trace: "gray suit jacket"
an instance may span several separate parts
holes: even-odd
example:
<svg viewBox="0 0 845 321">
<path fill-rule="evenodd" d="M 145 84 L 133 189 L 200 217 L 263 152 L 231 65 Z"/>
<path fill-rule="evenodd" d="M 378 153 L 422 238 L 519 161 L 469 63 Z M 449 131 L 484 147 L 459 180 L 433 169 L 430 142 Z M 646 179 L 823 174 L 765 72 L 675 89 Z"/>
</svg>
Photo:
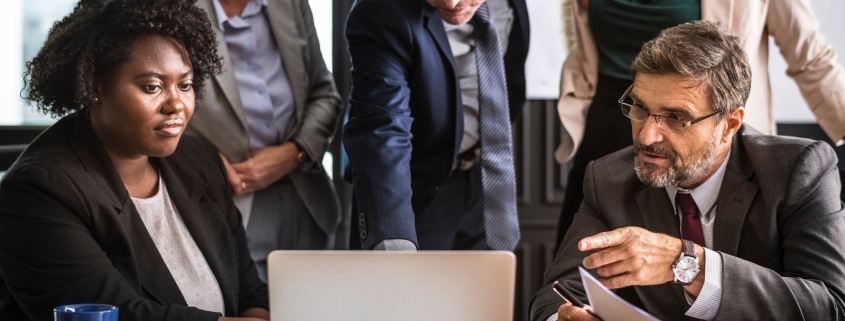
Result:
<svg viewBox="0 0 845 321">
<path fill-rule="evenodd" d="M 334 186 L 322 168 L 321 161 L 337 126 L 342 107 L 331 73 L 327 69 L 322 57 L 309 5 L 306 0 L 269 0 L 267 9 L 268 19 L 285 65 L 294 96 L 297 122 L 286 141 L 295 139 L 304 144 L 317 159 L 312 171 L 293 171 L 289 176 L 307 208 L 321 228 L 329 235 L 333 235 L 341 219 L 340 205 Z M 244 110 L 223 33 L 219 28 L 212 0 L 200 0 L 197 5 L 207 12 L 217 36 L 218 54 L 223 57 L 223 72 L 205 84 L 203 100 L 198 100 L 195 112 L 189 124 L 187 133 L 208 140 L 232 162 L 241 162 L 249 157 L 249 138 Z"/>
<path fill-rule="evenodd" d="M 836 166 L 837 159 L 831 147 L 825 143 L 789 137 L 762 135 L 745 124 L 734 138 L 727 169 L 718 198 L 713 249 L 721 254 L 723 262 L 722 297 L 715 320 L 845 320 L 845 211 L 839 198 L 840 184 Z M 556 279 L 585 299 L 577 268 L 589 252 L 581 253 L 576 245 L 581 238 L 625 226 L 635 226 L 679 238 L 679 219 L 675 215 L 665 189 L 648 187 L 640 182 L 634 171 L 633 150 L 629 147 L 593 162 L 588 166 L 584 186 L 585 198 L 550 268 L 546 271 L 544 285 L 532 301 L 531 320 L 544 320 L 557 311 L 562 301 L 550 288 Z M 630 294 L 629 300 L 638 301 L 653 315 L 663 320 L 690 320 L 684 315 L 690 306 L 686 301 L 680 285 L 668 283 L 655 286 L 639 286 L 618 290 Z"/>
</svg>

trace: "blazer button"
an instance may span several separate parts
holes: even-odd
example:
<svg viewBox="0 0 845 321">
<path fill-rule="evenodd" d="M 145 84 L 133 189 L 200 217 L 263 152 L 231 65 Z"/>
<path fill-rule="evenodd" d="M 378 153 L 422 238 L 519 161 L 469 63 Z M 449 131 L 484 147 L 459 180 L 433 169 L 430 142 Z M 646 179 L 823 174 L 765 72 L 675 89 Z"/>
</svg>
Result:
<svg viewBox="0 0 845 321">
<path fill-rule="evenodd" d="M 367 235 L 367 228 L 366 224 L 365 215 L 362 211 L 359 216 L 359 229 L 360 237 L 362 240 L 366 239 Z"/>
<path fill-rule="evenodd" d="M 435 185 L 430 185 L 428 189 L 428 194 L 432 196 L 435 196 L 439 190 L 439 187 Z"/>
</svg>

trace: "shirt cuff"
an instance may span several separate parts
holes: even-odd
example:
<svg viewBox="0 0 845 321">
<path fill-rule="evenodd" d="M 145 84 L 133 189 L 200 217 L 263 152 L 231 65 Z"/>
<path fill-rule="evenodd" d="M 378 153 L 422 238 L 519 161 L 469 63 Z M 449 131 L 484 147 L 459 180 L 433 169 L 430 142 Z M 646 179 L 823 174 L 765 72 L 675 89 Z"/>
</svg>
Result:
<svg viewBox="0 0 845 321">
<path fill-rule="evenodd" d="M 376 244 L 373 248 L 373 250 L 388 251 L 411 251 L 416 252 L 417 250 L 416 245 L 411 241 L 403 239 L 386 239 Z"/>
<path fill-rule="evenodd" d="M 710 320 L 714 319 L 719 309 L 721 300 L 722 290 L 722 259 L 719 253 L 704 247 L 705 253 L 705 278 L 703 287 L 697 298 L 693 298 L 684 290 L 688 303 L 691 303 L 691 307 L 687 310 L 686 315 L 697 319 Z"/>
<path fill-rule="evenodd" d="M 550 316 L 550 317 L 545 320 L 547 321 L 557 321 L 558 317 L 558 313 L 554 313 L 554 314 Z"/>
</svg>

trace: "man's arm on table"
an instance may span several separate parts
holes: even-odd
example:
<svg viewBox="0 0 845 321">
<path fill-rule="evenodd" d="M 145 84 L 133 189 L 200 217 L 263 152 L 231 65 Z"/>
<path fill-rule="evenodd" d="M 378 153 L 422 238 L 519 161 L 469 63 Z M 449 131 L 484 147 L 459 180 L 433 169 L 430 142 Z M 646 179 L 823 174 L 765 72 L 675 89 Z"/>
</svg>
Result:
<svg viewBox="0 0 845 321">
<path fill-rule="evenodd" d="M 722 284 L 721 272 L 722 266 L 722 261 L 719 253 L 709 249 L 697 246 L 696 251 L 699 258 L 701 271 L 693 283 L 689 286 L 693 291 L 685 291 L 687 302 L 691 306 L 685 315 L 703 320 L 712 320 L 718 311 L 721 298 Z M 568 304 L 565 304 L 559 308 L 558 312 L 550 316 L 546 321 L 557 321 L 560 315 L 568 316 L 561 319 L 563 320 L 591 320 L 595 319 L 591 315 L 583 313 L 584 311 Z M 709 263 L 706 258 L 710 258 Z"/>
<path fill-rule="evenodd" d="M 574 307 L 561 307 L 562 301 L 551 290 L 551 283 L 557 280 L 580 297 L 582 301 L 587 302 L 578 270 L 579 265 L 589 269 L 598 269 L 599 279 L 607 288 L 614 289 L 637 285 L 651 285 L 669 283 L 675 278 L 670 267 L 683 250 L 681 240 L 664 234 L 654 233 L 638 227 L 626 227 L 611 231 L 606 219 L 600 209 L 594 172 L 607 169 L 596 169 L 596 162 L 588 165 L 584 185 L 585 197 L 570 229 L 562 243 L 557 258 L 547 272 L 544 287 L 536 296 L 532 311 L 532 320 L 541 321 L 546 320 L 550 321 L 557 320 L 557 310 L 574 317 L 578 314 L 590 316 L 579 312 L 573 314 Z M 718 253 L 696 246 L 696 252 L 700 262 L 701 271 L 691 285 L 684 288 L 694 297 L 702 295 L 701 301 L 696 300 L 686 314 L 701 319 L 711 319 L 718 307 L 721 284 L 713 279 L 706 279 L 706 275 L 710 274 L 718 277 L 721 273 L 721 258 Z M 712 258 L 715 264 L 707 265 L 707 258 Z"/>
<path fill-rule="evenodd" d="M 838 202 L 830 201 L 838 199 L 837 170 L 835 166 L 835 157 L 829 146 L 818 142 L 806 148 L 790 175 L 786 202 L 781 207 L 780 221 L 782 242 L 783 276 L 769 269 L 730 255 L 708 251 L 702 271 L 696 281 L 714 271 L 722 272 L 721 286 L 714 281 L 700 293 L 695 283 L 685 288 L 694 296 L 699 295 L 686 314 L 706 319 L 794 319 L 835 320 L 843 318 L 842 306 L 845 253 L 841 247 L 845 233 L 845 212 Z M 647 272 L 642 272 L 632 280 L 613 278 L 601 280 L 610 289 L 626 286 L 665 283 L 668 277 L 649 277 Z M 553 310 L 554 302 L 549 294 L 541 292 L 535 299 L 532 320 L 554 320 L 555 316 L 542 318 Z M 546 279 L 547 283 L 553 282 L 553 272 L 564 276 L 570 287 L 575 284 L 580 290 L 580 282 L 573 283 L 571 270 L 580 263 L 570 259 L 566 267 L 567 275 L 553 269 L 559 264 L 553 264 Z M 586 268 L 593 268 L 602 264 L 602 254 L 593 254 L 582 262 Z M 707 265 L 707 257 L 721 260 L 721 269 L 715 270 L 717 264 Z M 591 207 L 586 197 L 581 210 L 589 213 Z M 587 238 L 587 242 L 603 242 L 602 236 Z M 599 245 L 579 244 L 579 248 L 594 248 Z M 564 241 L 563 246 L 573 247 L 570 239 Z M 600 268 L 599 274 L 615 274 Z M 646 267 L 637 266 L 636 271 L 647 271 Z M 563 312 L 572 312 L 568 306 Z M 562 247 L 561 254 L 569 250 Z M 719 297 L 718 305 L 712 301 Z M 717 288 L 721 288 L 721 293 L 716 293 Z"/>
</svg>

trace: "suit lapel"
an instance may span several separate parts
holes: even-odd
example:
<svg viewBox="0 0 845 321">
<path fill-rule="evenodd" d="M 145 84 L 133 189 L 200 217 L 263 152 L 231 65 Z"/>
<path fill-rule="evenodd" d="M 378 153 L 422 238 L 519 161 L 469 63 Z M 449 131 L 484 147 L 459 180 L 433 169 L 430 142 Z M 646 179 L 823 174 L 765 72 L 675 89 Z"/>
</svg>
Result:
<svg viewBox="0 0 845 321">
<path fill-rule="evenodd" d="M 453 111 L 456 117 L 454 154 L 453 159 L 457 157 L 464 131 L 462 102 L 461 93 L 457 76 L 455 61 L 442 20 L 437 12 L 431 5 L 424 1 L 420 1 L 422 7 L 423 21 L 426 29 L 434 41 L 442 57 L 446 58 L 449 70 L 444 71 L 447 75 L 451 75 L 456 88 L 454 100 L 456 103 Z"/>
<path fill-rule="evenodd" d="M 449 63 L 449 67 L 451 68 L 451 74 L 456 76 L 456 71 L 455 62 L 442 20 L 434 9 L 427 3 L 421 0 L 422 9 L 424 17 L 425 28 L 434 40 L 440 52 L 441 56 L 446 57 Z"/>
<path fill-rule="evenodd" d="M 640 213 L 644 222 L 644 228 L 652 232 L 661 233 L 666 234 L 673 237 L 680 238 L 680 233 L 679 218 L 677 217 L 666 192 L 664 188 L 657 188 L 647 187 L 637 193 L 636 198 Z"/>
<path fill-rule="evenodd" d="M 754 173 L 747 158 L 747 154 L 741 140 L 742 130 L 734 136 L 731 154 L 717 201 L 716 215 L 714 227 L 714 250 L 720 251 L 730 255 L 736 255 L 741 236 L 741 232 L 752 202 L 759 190 L 759 186 L 750 180 Z"/>
<path fill-rule="evenodd" d="M 226 41 L 222 31 L 219 26 L 216 11 L 212 0 L 203 0 L 198 2 L 198 6 L 206 11 L 209 18 L 217 40 L 217 54 L 222 57 L 222 73 L 213 76 L 213 80 L 224 94 L 231 108 L 246 132 L 247 128 L 246 118 L 244 109 L 233 67 L 230 60 Z"/>
<path fill-rule="evenodd" d="M 102 195 L 109 197 L 112 205 L 115 210 L 122 211 L 126 201 L 130 199 L 127 191 L 114 166 L 104 148 L 101 141 L 94 131 L 89 118 L 88 109 L 77 111 L 73 119 L 74 123 L 68 134 L 71 148 L 78 157 L 93 181 L 93 186 L 101 186 Z"/>
<path fill-rule="evenodd" d="M 267 4 L 267 17 L 271 28 L 285 68 L 293 94 L 296 111 L 297 123 L 301 120 L 306 99 L 308 81 L 303 58 L 305 43 L 306 40 L 302 38 L 298 31 L 300 30 L 299 25 L 303 23 L 297 14 L 299 12 L 290 0 L 270 0 Z M 296 131 L 290 130 L 291 135 Z"/>
<path fill-rule="evenodd" d="M 679 219 L 676 215 L 665 189 L 661 188 L 646 187 L 636 194 L 636 201 L 642 218 L 644 223 L 644 228 L 652 232 L 665 234 L 676 238 L 680 238 L 680 228 Z M 655 291 L 665 293 L 665 291 L 672 291 L 675 303 L 674 306 L 686 306 L 687 304 L 682 287 L 671 284 L 666 284 L 653 287 L 644 287 L 643 290 L 648 292 Z"/>
<path fill-rule="evenodd" d="M 162 177 L 174 206 L 176 207 L 192 238 L 203 255 L 217 281 L 223 295 L 226 312 L 237 313 L 237 308 L 235 304 L 237 296 L 237 280 L 230 276 L 238 275 L 234 269 L 238 266 L 237 257 L 233 246 L 234 242 L 223 218 L 214 216 L 221 214 L 219 208 L 208 202 L 202 202 L 203 192 L 206 188 L 206 178 L 198 171 L 185 168 L 173 168 L 170 164 L 172 157 L 163 159 L 157 159 Z"/>
</svg>

